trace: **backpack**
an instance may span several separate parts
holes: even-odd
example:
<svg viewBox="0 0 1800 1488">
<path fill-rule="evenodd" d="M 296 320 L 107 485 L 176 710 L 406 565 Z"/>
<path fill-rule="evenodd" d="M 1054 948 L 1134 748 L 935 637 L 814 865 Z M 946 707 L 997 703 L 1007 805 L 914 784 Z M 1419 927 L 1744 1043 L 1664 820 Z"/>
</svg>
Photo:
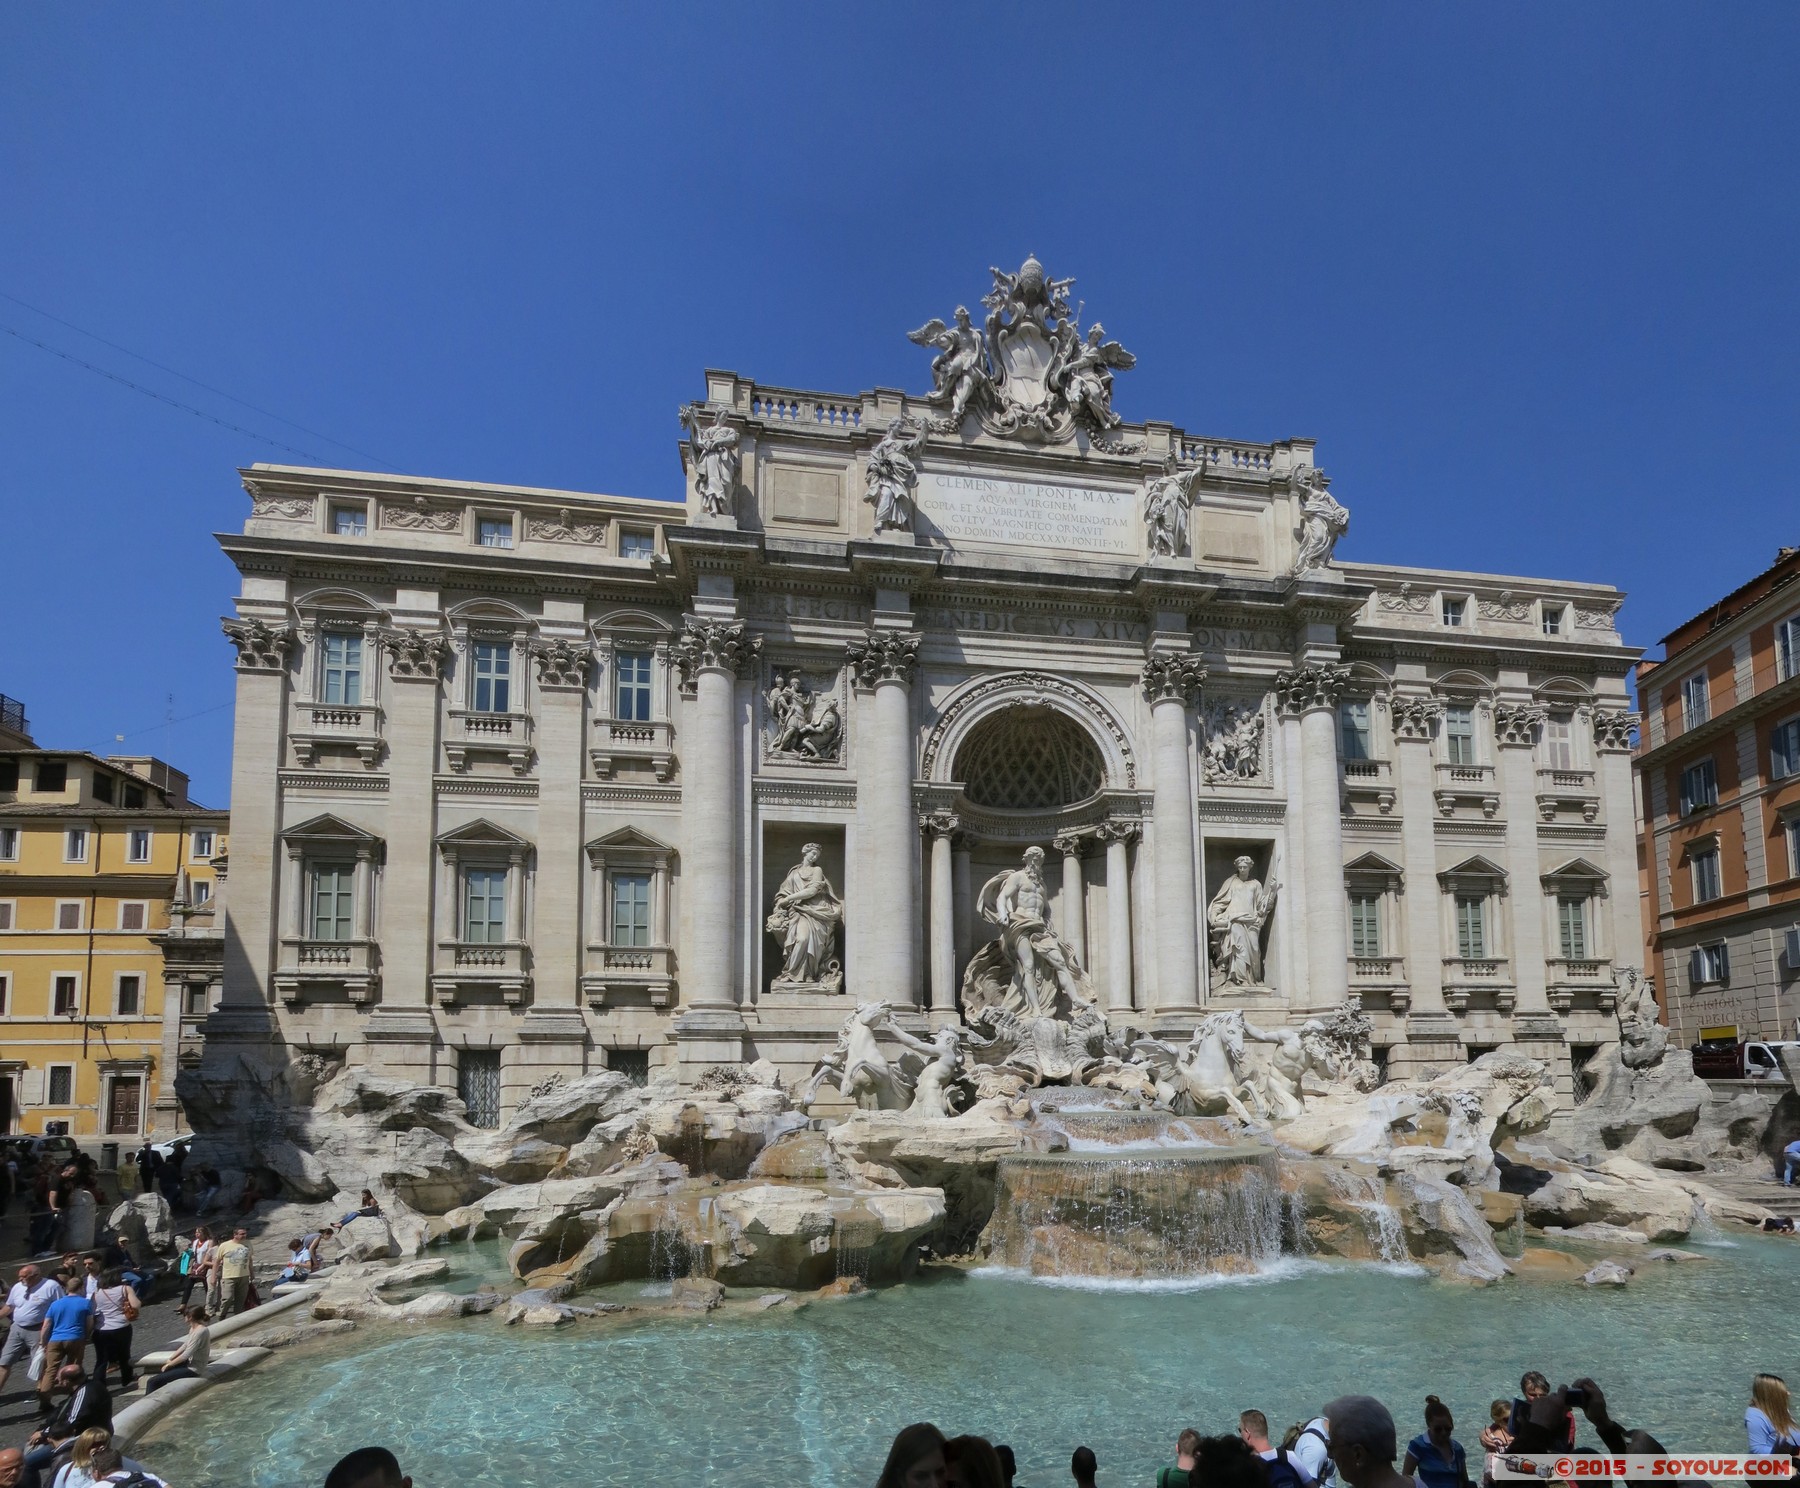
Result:
<svg viewBox="0 0 1800 1488">
<path fill-rule="evenodd" d="M 1266 1460 L 1265 1465 L 1270 1488 L 1305 1488 L 1305 1481 L 1300 1471 L 1289 1459 L 1287 1449 L 1278 1447 L 1274 1458 Z"/>
<path fill-rule="evenodd" d="M 1329 1488 L 1336 1483 L 1336 1474 L 1335 1465 L 1329 1455 L 1329 1440 L 1325 1433 L 1312 1426 L 1308 1426 L 1300 1435 L 1316 1437 L 1326 1448 L 1328 1453 L 1323 1460 L 1319 1474 L 1315 1481 L 1318 1488 Z"/>
<path fill-rule="evenodd" d="M 121 1475 L 112 1475 L 101 1481 L 119 1488 L 158 1488 L 157 1481 L 140 1471 L 135 1470 Z"/>
</svg>

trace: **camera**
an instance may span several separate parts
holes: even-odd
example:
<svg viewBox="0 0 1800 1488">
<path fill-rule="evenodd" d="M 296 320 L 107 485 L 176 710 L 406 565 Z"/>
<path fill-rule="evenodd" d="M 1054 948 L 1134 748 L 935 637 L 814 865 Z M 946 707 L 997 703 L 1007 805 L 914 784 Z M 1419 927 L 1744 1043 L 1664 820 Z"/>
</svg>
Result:
<svg viewBox="0 0 1800 1488">
<path fill-rule="evenodd" d="M 1573 1408 L 1582 1408 L 1588 1403 L 1588 1393 L 1586 1389 L 1578 1386 L 1565 1386 L 1562 1391 L 1566 1404 Z"/>
</svg>

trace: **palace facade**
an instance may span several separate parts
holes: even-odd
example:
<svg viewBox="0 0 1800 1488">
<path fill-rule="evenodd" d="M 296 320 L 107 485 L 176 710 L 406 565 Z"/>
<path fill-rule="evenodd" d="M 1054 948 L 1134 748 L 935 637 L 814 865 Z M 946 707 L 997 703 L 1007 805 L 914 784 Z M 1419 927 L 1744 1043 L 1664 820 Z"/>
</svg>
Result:
<svg viewBox="0 0 1800 1488">
<path fill-rule="evenodd" d="M 1682 1047 L 1701 1037 L 1792 1039 L 1800 1025 L 1800 591 L 1800 549 L 1788 547 L 1768 567 L 1663 639 L 1664 658 L 1644 661 L 1637 678 L 1648 724 L 1637 761 L 1642 780 L 1649 948 L 1647 964 L 1660 974 L 1669 1025 Z"/>
<path fill-rule="evenodd" d="M 477 1122 L 493 1124 L 547 1076 L 610 1066 L 642 1074 L 766 1058 L 803 1077 L 859 1001 L 909 1008 L 919 1027 L 955 1018 L 968 963 L 1001 930 L 982 887 L 1042 849 L 1051 921 L 1113 1029 L 1182 1034 L 1218 1006 L 1292 1023 L 1358 996 L 1394 1073 L 1512 1045 L 1568 1070 L 1613 1031 L 1614 971 L 1641 962 L 1627 649 L 1614 626 L 1622 594 L 1602 585 L 1344 561 L 1335 550 L 1348 522 L 1305 439 L 1246 443 L 1118 419 L 1110 404 L 1130 354 L 1073 324 L 1062 286 L 1032 264 L 997 279 L 984 321 L 929 322 L 913 338 L 936 351 L 932 394 L 822 395 L 708 371 L 703 402 L 685 408 L 684 502 L 276 466 L 249 468 L 244 531 L 220 539 L 243 578 L 227 631 L 238 650 L 232 872 L 223 1005 L 207 1021 L 208 1048 L 306 1052 L 460 1090 Z M 794 884 L 813 885 L 797 932 Z"/>
<path fill-rule="evenodd" d="M 120 1140 L 127 1147 L 148 1133 L 167 1138 L 184 1129 L 174 1084 L 183 1056 L 198 1060 L 202 1022 L 218 993 L 222 976 L 222 887 L 225 879 L 228 816 L 189 800 L 186 775 L 160 760 L 41 748 L 32 741 L 22 704 L 0 697 L 0 1131 Z"/>
</svg>

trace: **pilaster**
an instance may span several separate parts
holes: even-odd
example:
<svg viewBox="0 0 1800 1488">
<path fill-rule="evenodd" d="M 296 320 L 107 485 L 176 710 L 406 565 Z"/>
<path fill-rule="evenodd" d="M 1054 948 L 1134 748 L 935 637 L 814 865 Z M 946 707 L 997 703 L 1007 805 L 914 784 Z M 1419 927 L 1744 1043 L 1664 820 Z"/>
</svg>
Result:
<svg viewBox="0 0 1800 1488">
<path fill-rule="evenodd" d="M 592 654 L 585 643 L 557 637 L 532 645 L 537 684 L 535 736 L 537 741 L 539 788 L 536 890 L 533 927 L 533 1013 L 578 1008 L 583 933 L 583 874 L 581 789 L 587 689 Z"/>
<path fill-rule="evenodd" d="M 436 1030 L 429 1004 L 430 975 L 436 959 L 434 881 L 437 858 L 434 783 L 439 757 L 442 680 L 451 649 L 433 625 L 390 629 L 380 639 L 388 661 L 386 724 L 390 784 L 380 934 L 383 956 L 382 998 L 366 1024 L 371 1066 L 382 1073 L 430 1084 Z M 454 905 L 457 888 L 450 886 L 449 902 Z"/>
<path fill-rule="evenodd" d="M 1493 712 L 1498 790 L 1505 809 L 1505 859 L 1511 904 L 1509 957 L 1516 990 L 1514 1039 L 1519 1037 L 1519 1026 L 1542 1025 L 1560 1030 L 1560 1025 L 1550 1012 L 1546 971 L 1546 929 L 1540 880 L 1541 872 L 1535 811 L 1536 774 L 1534 749 L 1546 715 L 1544 709 L 1529 703 L 1496 702 Z"/>
</svg>

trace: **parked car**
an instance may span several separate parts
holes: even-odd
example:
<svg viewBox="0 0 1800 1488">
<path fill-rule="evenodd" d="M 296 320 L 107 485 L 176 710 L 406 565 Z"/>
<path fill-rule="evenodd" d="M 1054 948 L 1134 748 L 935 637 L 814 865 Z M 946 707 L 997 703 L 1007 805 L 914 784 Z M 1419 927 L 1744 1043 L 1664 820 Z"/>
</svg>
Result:
<svg viewBox="0 0 1800 1488">
<path fill-rule="evenodd" d="M 0 1149 L 22 1162 L 46 1157 L 57 1162 L 67 1162 L 80 1155 L 80 1147 L 71 1137 L 63 1136 L 18 1135 L 0 1139 Z"/>
<path fill-rule="evenodd" d="M 1759 1041 L 1702 1040 L 1691 1046 L 1695 1073 L 1704 1078 L 1751 1080 L 1771 1079 L 1785 1080 L 1787 1074 L 1780 1063 L 1779 1050 L 1783 1045 Z"/>
<path fill-rule="evenodd" d="M 185 1152 L 191 1145 L 193 1138 L 192 1133 L 169 1140 L 152 1144 L 152 1150 L 166 1162 L 173 1154 L 178 1147 Z"/>
</svg>

